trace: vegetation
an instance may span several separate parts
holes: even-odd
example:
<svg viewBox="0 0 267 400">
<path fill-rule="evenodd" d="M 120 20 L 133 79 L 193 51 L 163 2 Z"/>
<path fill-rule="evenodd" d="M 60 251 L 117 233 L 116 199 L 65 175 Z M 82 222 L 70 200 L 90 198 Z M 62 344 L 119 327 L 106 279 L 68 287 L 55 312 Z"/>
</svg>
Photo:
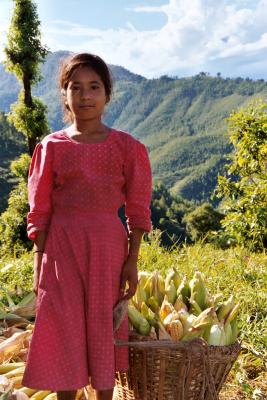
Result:
<svg viewBox="0 0 267 400">
<path fill-rule="evenodd" d="M 27 214 L 29 210 L 28 201 L 27 182 L 28 170 L 31 158 L 28 154 L 22 154 L 20 157 L 11 163 L 11 170 L 14 175 L 18 177 L 19 181 L 15 188 L 10 193 L 8 201 L 8 208 L 0 216 L 0 256 L 4 257 L 8 255 L 20 256 L 21 253 L 32 248 L 32 241 L 28 240 L 26 227 L 27 225 Z"/>
<path fill-rule="evenodd" d="M 250 245 L 254 249 L 261 249 L 267 246 L 267 142 L 267 104 L 261 103 L 257 103 L 232 114 L 229 119 L 229 126 L 230 140 L 234 147 L 234 151 L 230 158 L 230 162 L 228 166 L 228 177 L 220 175 L 217 190 L 218 197 L 223 198 L 222 206 L 225 216 L 222 222 L 225 233 L 237 243 L 246 246 Z"/>
<path fill-rule="evenodd" d="M 48 125 L 45 114 L 46 109 L 41 100 L 32 96 L 31 87 L 41 79 L 39 68 L 39 63 L 44 60 L 48 52 L 46 48 L 41 45 L 39 28 L 40 22 L 38 18 L 36 4 L 31 0 L 14 0 L 14 7 L 13 14 L 8 34 L 8 45 L 5 49 L 7 58 L 5 63 L 8 71 L 14 73 L 19 81 L 23 83 L 23 88 L 19 94 L 18 102 L 11 105 L 11 112 L 8 116 L 8 121 L 15 126 L 16 129 L 24 134 L 27 139 L 29 155 L 25 154 L 21 154 L 19 158 L 11 163 L 11 171 L 19 178 L 19 182 L 10 194 L 8 201 L 8 208 L 0 215 L 0 255 L 4 256 L 25 248 L 29 250 L 33 243 L 27 238 L 26 223 L 28 209 L 27 182 L 29 164 L 36 145 L 36 139 L 49 131 Z M 7 133 L 14 133 L 7 126 L 6 121 L 3 115 L 1 122 Z"/>
<path fill-rule="evenodd" d="M 173 246 L 170 251 L 160 246 L 160 233 L 157 229 L 149 235 L 149 240 L 142 243 L 139 264 L 139 270 L 153 271 L 158 270 L 165 277 L 169 269 L 175 266 L 182 276 L 186 274 L 190 280 L 193 276 L 195 271 L 199 270 L 204 274 L 208 289 L 213 293 L 223 293 L 224 299 L 228 299 L 230 294 L 234 294 L 235 302 L 241 303 L 238 323 L 242 345 L 242 352 L 234 366 L 220 396 L 220 400 L 241 400 L 264 399 L 267 395 L 266 383 L 267 379 L 266 370 L 264 365 L 267 355 L 263 338 L 266 327 L 266 296 L 265 289 L 266 283 L 267 257 L 265 253 L 252 253 L 247 249 L 240 246 L 225 250 L 217 249 L 211 244 L 203 244 L 199 241 L 194 245 Z M 33 279 L 32 254 L 26 253 L 19 259 L 10 258 L 0 261 L 0 280 L 8 290 L 12 293 L 12 297 L 18 301 L 28 292 L 32 290 Z"/>
<path fill-rule="evenodd" d="M 29 154 L 32 155 L 36 144 L 36 138 L 49 131 L 48 124 L 45 117 L 46 107 L 40 100 L 32 96 L 31 89 L 32 85 L 38 82 L 41 78 L 39 70 L 39 63 L 43 62 L 48 52 L 47 48 L 41 45 L 40 31 L 39 27 L 40 23 L 38 17 L 36 4 L 31 0 L 14 0 L 14 9 L 8 33 L 8 44 L 5 50 L 7 58 L 5 63 L 8 71 L 14 73 L 18 80 L 22 82 L 23 86 L 18 98 L 18 102 L 12 105 L 9 120 L 16 128 L 26 136 L 28 143 Z"/>
<path fill-rule="evenodd" d="M 199 202 L 210 202 L 210 196 L 217 183 L 217 174 L 221 175 L 228 156 L 233 149 L 232 145 L 225 134 L 227 128 L 225 118 L 229 116 L 232 111 L 246 105 L 253 97 L 267 99 L 267 83 L 262 80 L 254 81 L 240 78 L 232 79 L 224 78 L 220 76 L 212 77 L 204 73 L 188 78 L 178 78 L 162 77 L 158 79 L 147 79 L 134 74 L 122 68 L 112 65 L 111 68 L 115 83 L 113 99 L 106 112 L 105 121 L 108 125 L 128 131 L 140 139 L 148 146 L 155 182 L 159 180 L 174 194 Z M 57 80 L 58 68 L 62 58 L 70 53 L 61 51 L 48 54 L 45 61 L 41 66 L 41 72 L 44 77 L 33 90 L 33 94 L 40 97 L 48 107 L 48 116 L 50 128 L 54 131 L 62 128 L 62 114 L 59 89 Z M 8 112 L 15 95 L 14 89 L 15 83 L 18 94 L 19 86 L 11 79 L 12 75 L 3 72 L 0 76 L 0 110 Z"/>
<path fill-rule="evenodd" d="M 18 178 L 11 173 L 10 166 L 11 161 L 15 159 L 19 155 L 27 150 L 27 149 L 22 136 L 16 130 L 13 126 L 8 123 L 7 119 L 5 114 L 0 112 L 0 150 L 1 154 L 0 161 L 0 213 L 6 209 L 8 202 L 8 196 L 11 190 L 18 182 Z"/>
</svg>

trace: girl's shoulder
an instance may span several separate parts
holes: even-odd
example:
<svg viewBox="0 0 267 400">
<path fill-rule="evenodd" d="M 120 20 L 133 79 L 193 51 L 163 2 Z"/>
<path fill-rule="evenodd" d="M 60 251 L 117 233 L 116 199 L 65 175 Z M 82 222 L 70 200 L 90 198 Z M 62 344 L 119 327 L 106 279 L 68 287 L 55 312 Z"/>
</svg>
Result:
<svg viewBox="0 0 267 400">
<path fill-rule="evenodd" d="M 113 132 L 117 137 L 120 141 L 126 144 L 126 146 L 134 146 L 143 145 L 142 142 L 127 131 L 112 128 Z"/>
<path fill-rule="evenodd" d="M 63 130 L 59 130 L 46 135 L 45 138 L 44 136 L 40 142 L 40 143 L 45 146 L 49 144 L 51 141 L 52 143 L 54 142 L 56 143 L 64 140 L 64 132 Z"/>
</svg>

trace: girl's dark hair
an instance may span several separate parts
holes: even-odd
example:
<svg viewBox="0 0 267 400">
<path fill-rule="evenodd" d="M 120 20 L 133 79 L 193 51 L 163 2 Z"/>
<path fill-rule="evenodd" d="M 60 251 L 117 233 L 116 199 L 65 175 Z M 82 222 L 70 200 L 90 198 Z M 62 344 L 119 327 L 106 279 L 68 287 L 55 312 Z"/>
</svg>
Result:
<svg viewBox="0 0 267 400">
<path fill-rule="evenodd" d="M 61 65 L 59 73 L 59 84 L 63 94 L 67 87 L 73 73 L 77 68 L 85 66 L 90 68 L 94 70 L 100 77 L 104 85 L 106 95 L 109 102 L 112 94 L 112 79 L 110 71 L 106 63 L 99 56 L 89 53 L 81 53 L 79 54 L 73 55 L 64 59 Z M 64 116 L 64 122 L 73 122 L 73 117 L 68 107 L 65 103 L 65 98 L 63 98 Z"/>
</svg>

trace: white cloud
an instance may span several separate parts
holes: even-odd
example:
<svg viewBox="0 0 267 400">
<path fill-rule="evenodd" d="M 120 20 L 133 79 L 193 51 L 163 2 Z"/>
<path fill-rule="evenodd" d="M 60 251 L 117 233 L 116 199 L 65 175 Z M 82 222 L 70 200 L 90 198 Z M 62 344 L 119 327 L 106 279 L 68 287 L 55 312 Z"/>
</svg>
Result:
<svg viewBox="0 0 267 400">
<path fill-rule="evenodd" d="M 141 31 L 136 29 L 133 24 L 127 21 L 124 28 L 103 30 L 99 29 L 93 29 L 66 21 L 57 20 L 43 25 L 43 40 L 52 50 L 67 49 L 77 52 L 82 51 L 89 51 L 97 53 L 110 63 L 124 66 L 134 72 L 150 77 L 159 76 L 163 74 L 173 74 L 181 76 L 195 74 L 201 71 L 215 73 L 220 71 L 224 76 L 246 76 L 267 78 L 266 66 L 267 42 L 267 0 L 244 1 L 240 0 L 189 0 L 167 0 L 165 5 L 154 7 L 139 7 L 132 10 L 138 13 L 151 13 L 164 13 L 168 20 L 161 29 Z"/>
</svg>

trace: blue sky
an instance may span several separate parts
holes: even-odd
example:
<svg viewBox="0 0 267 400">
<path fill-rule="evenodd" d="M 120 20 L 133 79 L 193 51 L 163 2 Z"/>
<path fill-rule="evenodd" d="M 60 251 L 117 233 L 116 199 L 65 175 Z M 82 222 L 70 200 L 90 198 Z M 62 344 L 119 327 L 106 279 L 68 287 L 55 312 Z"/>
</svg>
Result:
<svg viewBox="0 0 267 400">
<path fill-rule="evenodd" d="M 238 76 L 267 79 L 267 0 L 101 0 L 93 1 L 87 0 L 36 0 L 41 24 L 43 42 L 52 50 L 90 51 L 100 55 L 109 63 L 120 65 L 134 72 L 150 78 L 165 74 L 179 76 L 191 76 L 203 71 L 214 75 L 220 71 L 224 77 L 234 77 Z M 13 0 L 0 0 L 0 60 L 4 60 L 3 50 L 13 5 Z"/>
</svg>

